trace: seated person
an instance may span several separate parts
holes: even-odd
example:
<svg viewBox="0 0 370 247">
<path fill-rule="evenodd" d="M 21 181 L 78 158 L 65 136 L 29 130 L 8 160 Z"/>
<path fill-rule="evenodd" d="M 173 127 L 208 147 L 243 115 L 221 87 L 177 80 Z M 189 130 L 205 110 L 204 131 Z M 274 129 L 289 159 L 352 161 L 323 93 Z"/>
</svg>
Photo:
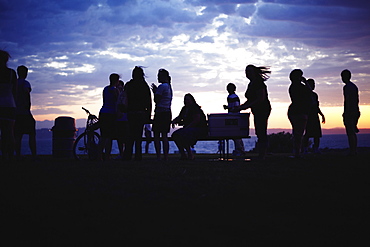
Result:
<svg viewBox="0 0 370 247">
<path fill-rule="evenodd" d="M 184 160 L 188 159 L 193 161 L 194 156 L 190 148 L 195 145 L 198 139 L 207 135 L 208 131 L 206 117 L 200 106 L 196 102 L 193 96 L 189 93 L 184 96 L 184 105 L 180 112 L 179 116 L 175 118 L 172 122 L 172 128 L 176 124 L 183 125 L 184 127 L 175 131 L 172 135 L 172 137 L 176 144 L 178 148 L 181 155 L 181 159 Z"/>
</svg>

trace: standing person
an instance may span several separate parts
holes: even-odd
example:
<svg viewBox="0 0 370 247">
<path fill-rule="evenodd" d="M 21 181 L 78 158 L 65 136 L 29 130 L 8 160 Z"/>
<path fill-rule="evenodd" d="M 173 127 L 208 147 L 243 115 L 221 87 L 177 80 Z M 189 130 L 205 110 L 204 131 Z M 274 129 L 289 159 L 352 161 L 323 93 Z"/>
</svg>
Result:
<svg viewBox="0 0 370 247">
<path fill-rule="evenodd" d="M 352 82 L 350 81 L 351 77 L 351 73 L 348 69 L 341 71 L 341 76 L 342 80 L 345 85 L 343 88 L 344 102 L 344 107 L 343 120 L 345 127 L 349 145 L 350 151 L 348 156 L 353 156 L 357 155 L 357 135 L 356 135 L 359 131 L 357 127 L 358 120 L 360 116 L 359 103 L 359 95 L 357 86 Z"/>
<path fill-rule="evenodd" d="M 178 148 L 181 155 L 181 160 L 193 160 L 194 156 L 190 148 L 195 145 L 198 139 L 207 135 L 208 131 L 206 118 L 204 113 L 201 108 L 196 102 L 193 96 L 189 93 L 184 96 L 184 105 L 181 110 L 179 115 L 172 121 L 173 129 L 175 124 L 182 125 L 184 127 L 173 132 L 172 137 L 176 144 Z"/>
<path fill-rule="evenodd" d="M 168 71 L 164 69 L 159 69 L 157 78 L 159 83 L 162 83 L 158 87 L 154 84 L 152 84 L 152 90 L 154 94 L 155 110 L 154 121 L 153 123 L 154 141 L 157 158 L 157 160 L 161 160 L 161 150 L 160 137 L 162 137 L 163 148 L 163 152 L 164 160 L 167 161 L 168 159 L 169 147 L 168 134 L 170 130 L 171 121 L 172 119 L 171 106 L 173 95 L 171 84 L 171 78 Z"/>
<path fill-rule="evenodd" d="M 312 79 L 308 79 L 307 82 L 308 86 L 312 89 L 312 95 L 313 103 L 311 111 L 309 112 L 305 133 L 303 139 L 304 152 L 307 152 L 308 146 L 308 141 L 310 137 L 314 138 L 313 152 L 316 153 L 320 153 L 319 148 L 320 143 L 320 139 L 322 136 L 321 124 L 320 123 L 319 114 L 322 118 L 322 123 L 325 124 L 325 117 L 321 110 L 319 106 L 319 102 L 317 93 L 313 91 L 315 88 L 315 81 Z"/>
<path fill-rule="evenodd" d="M 234 108 L 235 107 L 239 107 L 240 105 L 240 100 L 237 94 L 236 93 L 235 94 L 236 88 L 235 84 L 231 83 L 229 83 L 226 88 L 229 94 L 228 93 L 227 99 L 228 105 L 224 105 L 224 109 L 228 109 L 228 113 L 231 114 L 236 114 L 240 112 L 235 112 L 235 113 L 230 110 Z M 242 139 L 233 139 L 235 148 L 234 152 L 233 150 L 233 155 L 237 156 L 241 156 L 245 154 L 244 144 L 243 143 Z"/>
<path fill-rule="evenodd" d="M 258 159 L 265 159 L 267 151 L 268 145 L 268 138 L 267 133 L 268 119 L 271 112 L 271 107 L 270 102 L 268 98 L 268 94 L 267 87 L 265 81 L 269 78 L 268 74 L 272 73 L 268 69 L 268 67 L 257 67 L 253 65 L 248 65 L 245 70 L 246 77 L 250 80 L 248 87 L 245 94 L 247 101 L 243 104 L 238 107 L 233 108 L 233 112 L 251 108 L 254 118 L 254 124 L 255 130 L 258 140 L 257 145 L 259 152 Z"/>
<path fill-rule="evenodd" d="M 127 114 L 124 108 L 119 107 L 124 104 L 125 98 L 124 86 L 124 82 L 121 80 L 118 81 L 117 88 L 119 93 L 117 101 L 117 110 L 116 131 L 116 136 L 119 152 L 119 156 L 116 157 L 116 160 L 123 159 L 123 155 L 125 144 L 128 134 L 128 123 Z"/>
<path fill-rule="evenodd" d="M 288 117 L 290 121 L 292 126 L 293 138 L 294 158 L 301 158 L 302 139 L 307 123 L 309 113 L 312 108 L 313 104 L 312 97 L 312 91 L 306 82 L 306 80 L 303 76 L 303 71 L 299 69 L 294 69 L 290 74 L 291 84 L 289 88 L 289 94 L 291 99 L 291 103 L 288 109 Z"/>
<path fill-rule="evenodd" d="M 130 134 L 126 146 L 124 153 L 124 160 L 131 160 L 133 152 L 133 147 L 135 144 L 135 160 L 139 161 L 142 160 L 142 135 L 144 124 L 150 122 L 151 113 L 152 109 L 152 104 L 150 88 L 145 80 L 145 76 L 144 71 L 142 67 L 136 66 L 132 72 L 132 79 L 125 84 L 125 89 L 127 96 L 127 105 L 128 119 Z"/>
<path fill-rule="evenodd" d="M 22 65 L 17 68 L 18 78 L 17 90 L 16 103 L 16 110 L 15 133 L 15 147 L 17 158 L 21 158 L 21 144 L 22 138 L 24 134 L 29 134 L 29 147 L 31 151 L 32 159 L 35 160 L 36 158 L 36 122 L 31 112 L 31 100 L 30 93 L 32 89 L 30 83 L 26 80 L 28 73 L 28 67 Z"/>
<path fill-rule="evenodd" d="M 110 84 L 104 88 L 103 93 L 103 105 L 99 113 L 99 118 L 101 137 L 99 143 L 99 160 L 103 160 L 102 154 L 104 150 L 104 160 L 110 160 L 110 156 L 112 147 L 112 141 L 115 137 L 116 133 L 116 126 L 117 110 L 116 108 L 119 91 L 116 87 L 118 83 L 120 76 L 114 73 L 109 76 Z"/>
<path fill-rule="evenodd" d="M 1 143 L 2 155 L 5 160 L 13 160 L 14 154 L 15 143 L 14 134 L 14 129 L 15 117 L 16 105 L 15 100 L 17 89 L 17 81 L 16 72 L 12 69 L 8 68 L 7 63 L 11 55 L 6 51 L 0 49 L 0 121 L 1 139 Z"/>
</svg>

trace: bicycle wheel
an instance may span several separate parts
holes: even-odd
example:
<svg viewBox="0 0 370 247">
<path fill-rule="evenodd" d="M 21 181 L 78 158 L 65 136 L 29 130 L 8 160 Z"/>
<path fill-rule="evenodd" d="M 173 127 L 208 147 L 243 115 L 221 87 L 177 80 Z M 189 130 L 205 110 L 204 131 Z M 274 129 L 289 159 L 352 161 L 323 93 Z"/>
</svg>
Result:
<svg viewBox="0 0 370 247">
<path fill-rule="evenodd" d="M 76 160 L 93 160 L 97 159 L 98 149 L 98 144 L 100 139 L 100 135 L 98 133 L 94 132 L 88 133 L 89 132 L 85 132 L 78 136 L 73 146 L 73 153 Z"/>
</svg>

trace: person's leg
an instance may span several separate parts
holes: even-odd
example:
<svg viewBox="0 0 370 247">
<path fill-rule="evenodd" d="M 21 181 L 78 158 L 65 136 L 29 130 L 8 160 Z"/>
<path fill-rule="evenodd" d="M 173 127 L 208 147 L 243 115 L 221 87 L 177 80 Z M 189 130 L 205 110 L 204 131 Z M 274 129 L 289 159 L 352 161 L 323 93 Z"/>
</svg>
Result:
<svg viewBox="0 0 370 247">
<path fill-rule="evenodd" d="M 122 138 L 118 138 L 117 140 L 117 144 L 119 151 L 119 155 L 121 159 L 123 156 L 124 143 Z"/>
<path fill-rule="evenodd" d="M 162 137 L 163 149 L 164 160 L 166 161 L 168 160 L 169 148 L 169 143 L 167 133 L 162 133 Z"/>
<path fill-rule="evenodd" d="M 154 131 L 154 144 L 156 152 L 157 160 L 160 160 L 161 152 L 160 134 L 158 131 Z"/>
<path fill-rule="evenodd" d="M 314 141 L 313 148 L 314 153 L 320 153 L 319 149 L 320 141 L 320 137 L 314 137 Z"/>
<path fill-rule="evenodd" d="M 15 139 L 15 151 L 17 158 L 21 157 L 21 145 L 23 134 L 18 131 L 15 131 L 14 137 Z"/>
<path fill-rule="evenodd" d="M 255 130 L 258 140 L 259 159 L 264 159 L 267 153 L 268 144 L 268 140 L 267 129 L 269 113 L 264 113 L 260 114 L 254 114 L 254 120 Z"/>
<path fill-rule="evenodd" d="M 99 141 L 98 146 L 98 152 L 97 156 L 98 160 L 102 161 L 103 159 L 103 154 L 107 140 L 107 139 L 102 133 L 102 135 Z"/>
<path fill-rule="evenodd" d="M 304 134 L 302 141 L 302 152 L 304 153 L 308 153 L 309 139 L 309 137 L 305 135 Z"/>
<path fill-rule="evenodd" d="M 132 128 L 130 130 L 133 134 L 135 144 L 135 160 L 139 161 L 142 160 L 142 137 L 144 126 L 144 114 L 135 114 L 135 116 L 133 118 L 134 121 L 133 122 Z"/>
<path fill-rule="evenodd" d="M 189 145 L 185 145 L 184 147 L 187 153 L 187 157 L 189 160 L 193 160 L 194 158 L 194 156 L 190 146 Z"/>
<path fill-rule="evenodd" d="M 1 133 L 2 137 L 1 137 L 4 141 L 2 146 L 3 154 L 4 157 L 9 160 L 13 160 L 14 156 L 15 143 L 14 134 L 14 120 L 3 120 L 2 128 L 1 129 Z"/>
<path fill-rule="evenodd" d="M 179 129 L 172 133 L 172 137 L 176 145 L 179 150 L 181 157 L 182 161 L 183 159 L 187 159 L 187 156 L 185 152 L 185 148 L 184 144 L 182 140 L 183 139 L 182 136 L 181 131 L 182 133 L 183 129 Z"/>
<path fill-rule="evenodd" d="M 351 152 L 348 154 L 352 156 L 357 155 L 357 137 L 356 133 L 352 133 L 348 135 L 347 136 L 349 144 L 350 151 Z"/>
<path fill-rule="evenodd" d="M 294 134 L 294 140 L 295 146 L 294 144 L 295 150 L 295 155 L 296 157 L 300 157 L 301 156 L 302 142 L 303 135 L 306 125 L 307 119 L 306 119 L 303 117 L 297 119 Z"/>
<path fill-rule="evenodd" d="M 33 158 L 36 158 L 37 153 L 36 144 L 36 134 L 34 133 L 30 133 L 29 136 L 29 145 L 31 152 Z"/>
<path fill-rule="evenodd" d="M 301 151 L 303 134 L 306 127 L 307 121 L 307 115 L 300 114 L 302 115 L 289 116 L 289 119 L 292 125 L 293 133 L 293 142 L 294 154 L 297 158 L 301 156 Z"/>
<path fill-rule="evenodd" d="M 36 122 L 32 115 L 29 116 L 30 122 L 29 139 L 29 147 L 31 151 L 32 156 L 35 160 L 37 154 L 36 145 Z"/>
<path fill-rule="evenodd" d="M 134 141 L 133 137 L 131 135 L 130 133 L 130 135 L 127 139 L 125 143 L 125 148 L 123 154 L 123 159 L 126 160 L 131 160 L 132 158 L 133 151 Z"/>
</svg>

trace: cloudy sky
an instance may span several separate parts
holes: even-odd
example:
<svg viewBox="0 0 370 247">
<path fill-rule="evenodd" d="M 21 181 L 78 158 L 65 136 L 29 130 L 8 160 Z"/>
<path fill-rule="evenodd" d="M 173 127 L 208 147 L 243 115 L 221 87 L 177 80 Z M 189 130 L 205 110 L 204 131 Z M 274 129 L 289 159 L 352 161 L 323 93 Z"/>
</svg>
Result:
<svg viewBox="0 0 370 247">
<path fill-rule="evenodd" d="M 77 119 L 85 117 L 82 105 L 97 115 L 102 104 L 102 90 L 108 83 L 110 73 L 119 73 L 124 81 L 129 81 L 134 65 L 145 66 L 148 84 L 156 82 L 156 73 L 160 67 L 170 71 L 174 91 L 173 114 L 177 115 L 183 103 L 183 94 L 191 92 L 206 113 L 222 113 L 227 94 L 225 87 L 230 82 L 235 83 L 241 100 L 245 101 L 244 94 L 248 81 L 244 76 L 245 65 L 270 66 L 272 71 L 271 78 L 266 82 L 273 108 L 269 124 L 270 128 L 291 128 L 286 114 L 290 99 L 287 91 L 290 83 L 288 76 L 292 69 L 301 68 L 307 78 L 314 78 L 322 110 L 327 118 L 326 128 L 342 127 L 341 117 L 343 101 L 340 73 L 343 69 L 351 69 L 353 76 L 352 81 L 359 86 L 362 117 L 358 127 L 370 129 L 370 1 L 366 0 L 216 0 L 125 1 L 121 0 L 50 0 L 46 1 L 32 0 L 0 0 L 0 48 L 8 51 L 12 57 L 8 64 L 13 69 L 22 64 L 30 68 L 28 79 L 32 85 L 32 111 L 37 121 L 52 120 L 59 116 L 71 116 Z M 45 127 L 40 122 L 38 127 Z"/>
</svg>

